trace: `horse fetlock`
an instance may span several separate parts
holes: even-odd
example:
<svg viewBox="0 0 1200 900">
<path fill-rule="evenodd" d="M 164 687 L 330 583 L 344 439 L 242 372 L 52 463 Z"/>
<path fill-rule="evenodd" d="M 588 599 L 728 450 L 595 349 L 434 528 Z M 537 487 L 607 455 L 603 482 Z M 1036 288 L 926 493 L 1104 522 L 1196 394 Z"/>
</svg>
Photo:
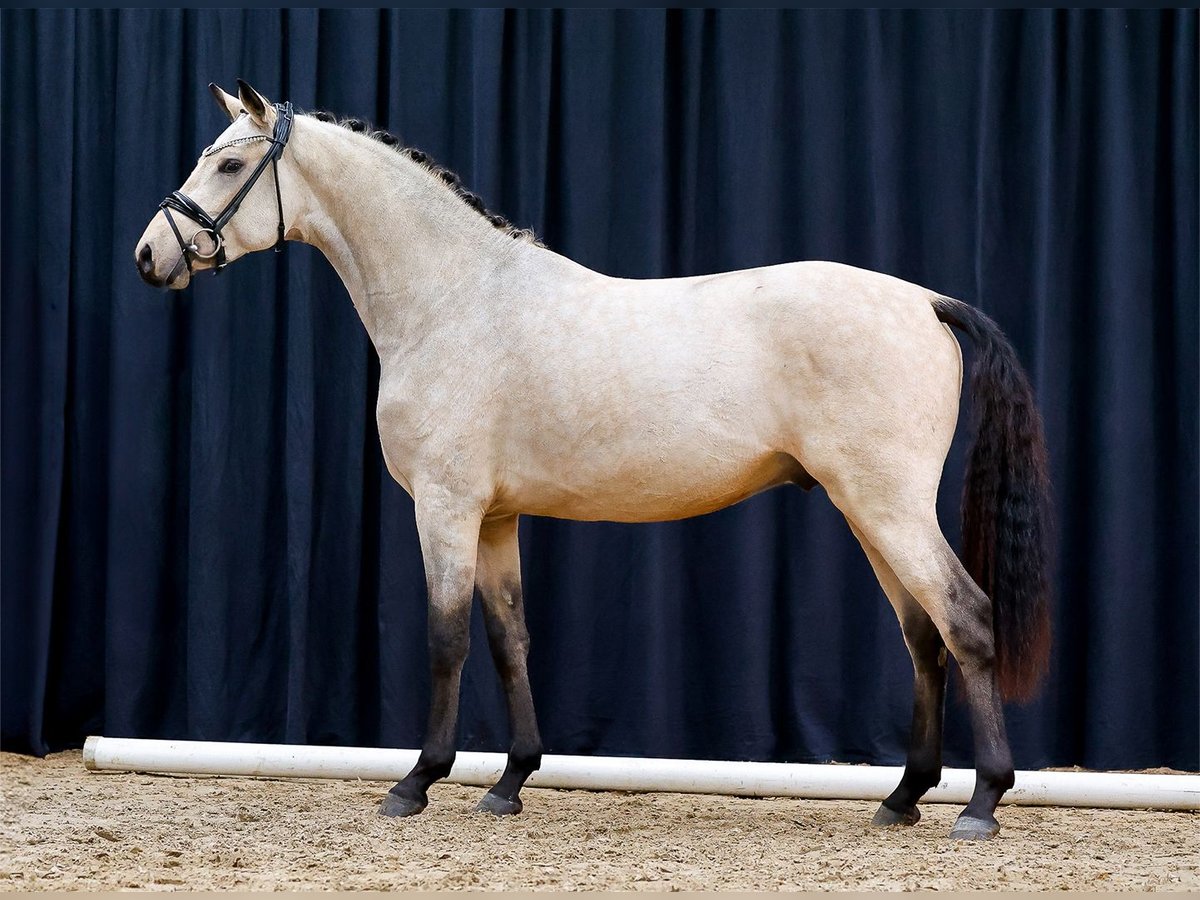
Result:
<svg viewBox="0 0 1200 900">
<path fill-rule="evenodd" d="M 929 766 L 914 766 L 910 764 L 906 769 L 900 783 L 892 794 L 883 801 L 873 820 L 873 824 L 883 826 L 902 824 L 913 825 L 921 818 L 917 805 L 922 796 L 940 780 L 940 764 Z"/>
<path fill-rule="evenodd" d="M 455 754 L 451 753 L 448 757 L 433 760 L 420 765 L 419 770 L 423 780 L 428 780 L 428 783 L 443 779 L 449 776 L 453 766 Z M 414 776 L 418 771 L 414 770 Z"/>
<path fill-rule="evenodd" d="M 984 787 L 1001 796 L 1015 785 L 1015 772 L 1011 765 L 1007 767 L 994 767 L 988 766 L 977 769 L 977 777 L 980 787 Z"/>
<path fill-rule="evenodd" d="M 901 788 L 906 790 L 914 803 L 929 790 L 937 785 L 941 779 L 941 767 L 938 763 L 936 766 L 916 768 L 906 771 L 902 779 Z"/>
<path fill-rule="evenodd" d="M 527 773 L 531 773 L 539 769 L 542 761 L 542 749 L 541 744 L 524 747 L 515 745 L 510 749 L 508 767 Z"/>
</svg>

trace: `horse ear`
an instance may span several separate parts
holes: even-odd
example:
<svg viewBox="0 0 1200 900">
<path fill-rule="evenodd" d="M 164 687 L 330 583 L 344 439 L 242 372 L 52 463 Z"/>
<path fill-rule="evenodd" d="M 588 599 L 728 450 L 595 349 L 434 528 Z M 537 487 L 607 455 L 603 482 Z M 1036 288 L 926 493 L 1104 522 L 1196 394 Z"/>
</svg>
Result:
<svg viewBox="0 0 1200 900">
<path fill-rule="evenodd" d="M 235 119 L 242 111 L 242 105 L 238 97 L 232 95 L 224 91 L 221 87 L 214 83 L 209 83 L 208 87 L 215 99 L 219 107 L 227 114 L 231 121 Z"/>
<path fill-rule="evenodd" d="M 238 77 L 239 98 L 241 105 L 257 125 L 267 128 L 273 128 L 276 117 L 276 113 L 273 105 L 257 91 L 242 79 Z"/>
</svg>

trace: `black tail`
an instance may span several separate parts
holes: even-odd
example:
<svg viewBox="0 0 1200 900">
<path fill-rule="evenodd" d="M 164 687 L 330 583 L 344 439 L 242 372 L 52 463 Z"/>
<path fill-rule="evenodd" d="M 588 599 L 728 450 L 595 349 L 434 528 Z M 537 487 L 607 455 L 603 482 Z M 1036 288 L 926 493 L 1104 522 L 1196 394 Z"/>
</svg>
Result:
<svg viewBox="0 0 1200 900">
<path fill-rule="evenodd" d="M 932 301 L 938 319 L 968 334 L 978 349 L 970 381 L 973 403 L 972 439 L 962 503 L 963 562 L 970 575 L 992 600 L 998 685 L 1004 699 L 1024 700 L 1034 695 L 1047 666 L 1051 641 L 1049 608 L 1048 543 L 1052 513 L 1043 428 L 1030 383 L 1010 343 L 993 320 L 969 305 L 946 297 Z"/>
</svg>

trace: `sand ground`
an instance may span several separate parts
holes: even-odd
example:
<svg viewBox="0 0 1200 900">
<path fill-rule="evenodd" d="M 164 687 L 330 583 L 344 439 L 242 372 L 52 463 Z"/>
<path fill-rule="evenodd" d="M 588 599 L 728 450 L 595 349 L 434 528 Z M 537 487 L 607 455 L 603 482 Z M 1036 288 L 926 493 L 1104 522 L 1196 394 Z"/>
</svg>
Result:
<svg viewBox="0 0 1200 900">
<path fill-rule="evenodd" d="M 1002 807 L 1000 835 L 990 843 L 960 844 L 946 839 L 957 808 L 927 803 L 922 821 L 914 828 L 879 830 L 868 827 L 874 803 L 525 789 L 525 813 L 502 820 L 470 812 L 483 789 L 444 784 L 433 787 L 427 812 L 409 820 L 382 819 L 374 812 L 389 783 L 177 777 L 86 772 L 77 750 L 40 759 L 0 753 L 0 889 L 457 889 L 1009 889 L 1200 889 L 1200 814 Z"/>
</svg>

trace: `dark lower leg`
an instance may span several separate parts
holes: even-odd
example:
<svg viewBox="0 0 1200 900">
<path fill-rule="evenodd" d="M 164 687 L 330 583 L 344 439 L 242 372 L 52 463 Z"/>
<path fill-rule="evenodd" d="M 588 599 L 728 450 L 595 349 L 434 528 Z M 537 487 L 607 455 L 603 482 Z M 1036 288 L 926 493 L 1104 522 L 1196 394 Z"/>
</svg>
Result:
<svg viewBox="0 0 1200 900">
<path fill-rule="evenodd" d="M 971 839 L 988 839 L 1000 829 L 993 814 L 1003 795 L 1014 784 L 1014 770 L 994 668 L 994 643 L 991 602 L 964 572 L 951 595 L 949 644 L 958 662 L 964 681 L 971 718 L 975 756 L 976 784 L 973 795 L 951 832 L 952 837 Z"/>
<path fill-rule="evenodd" d="M 879 815 L 894 822 L 905 821 L 904 812 L 915 809 L 916 801 L 940 776 L 941 711 L 944 703 L 944 665 L 934 679 L 922 677 L 922 665 L 909 633 L 909 623 L 920 621 L 907 615 L 914 600 L 960 665 L 971 713 L 977 775 L 975 793 L 950 833 L 955 838 L 989 838 L 999 830 L 993 813 L 1004 792 L 1013 785 L 1013 768 L 994 671 L 995 650 L 991 601 L 969 576 L 933 521 L 914 521 L 899 527 L 894 524 L 876 530 L 877 545 L 855 530 L 901 619 L 917 670 L 913 734 L 908 763 L 900 787 L 884 802 Z"/>
<path fill-rule="evenodd" d="M 892 568 L 856 525 L 850 520 L 850 527 L 860 542 L 884 591 L 897 614 L 914 666 L 914 699 L 909 746 L 905 769 L 899 785 L 883 802 L 873 818 L 873 823 L 882 826 L 915 824 L 921 818 L 916 804 L 926 791 L 937 784 L 941 774 L 942 738 L 946 677 L 946 650 L 941 636 L 931 618 L 900 580 Z"/>
<path fill-rule="evenodd" d="M 933 624 L 923 613 L 922 621 L 904 623 L 904 631 L 914 662 L 914 704 L 906 766 L 899 785 L 883 803 L 874 820 L 879 825 L 913 824 L 921 818 L 917 805 L 921 797 L 940 780 L 942 763 L 942 738 L 946 677 L 946 650 Z"/>
<path fill-rule="evenodd" d="M 421 812 L 428 803 L 428 786 L 449 774 L 455 759 L 458 703 L 461 674 L 468 650 L 470 613 L 473 596 L 480 519 L 467 508 L 456 515 L 451 497 L 431 492 L 434 502 L 417 502 L 417 522 L 425 565 L 429 600 L 428 631 L 431 677 L 431 701 L 427 732 L 419 759 L 408 775 L 390 790 L 380 809 L 381 815 L 406 816 Z"/>
<path fill-rule="evenodd" d="M 479 809 L 497 814 L 513 814 L 521 811 L 520 791 L 527 779 L 541 764 L 542 747 L 527 671 L 529 640 L 525 624 L 517 544 L 516 518 L 502 522 L 485 524 L 481 533 L 478 578 L 490 648 L 505 693 L 511 736 L 511 743 L 506 767 L 501 777 L 479 804 Z"/>
<path fill-rule="evenodd" d="M 975 751 L 976 785 L 971 799 L 959 817 L 951 833 L 953 837 L 981 839 L 993 836 L 1000 829 L 994 814 L 1003 794 L 1014 785 L 1014 768 L 1006 734 L 1001 702 L 992 666 L 989 660 L 986 664 L 960 663 L 966 687 L 970 709 Z"/>
<path fill-rule="evenodd" d="M 540 767 L 542 748 L 526 667 L 528 640 L 523 622 L 516 615 L 506 619 L 497 616 L 488 616 L 487 621 L 489 640 L 496 665 L 505 691 L 512 741 L 505 770 L 497 784 L 489 791 L 489 795 L 505 802 L 499 804 L 486 799 L 481 805 L 491 811 L 518 812 L 521 808 L 519 793 L 528 777 Z"/>
<path fill-rule="evenodd" d="M 418 761 L 408 775 L 391 789 L 381 809 L 382 814 L 393 816 L 411 815 L 422 811 L 428 803 L 427 791 L 431 784 L 449 775 L 456 755 L 457 710 L 462 667 L 466 657 L 469 638 L 468 625 L 469 607 L 451 616 L 431 609 L 429 632 L 432 684 L 431 703 L 426 737 Z"/>
</svg>

